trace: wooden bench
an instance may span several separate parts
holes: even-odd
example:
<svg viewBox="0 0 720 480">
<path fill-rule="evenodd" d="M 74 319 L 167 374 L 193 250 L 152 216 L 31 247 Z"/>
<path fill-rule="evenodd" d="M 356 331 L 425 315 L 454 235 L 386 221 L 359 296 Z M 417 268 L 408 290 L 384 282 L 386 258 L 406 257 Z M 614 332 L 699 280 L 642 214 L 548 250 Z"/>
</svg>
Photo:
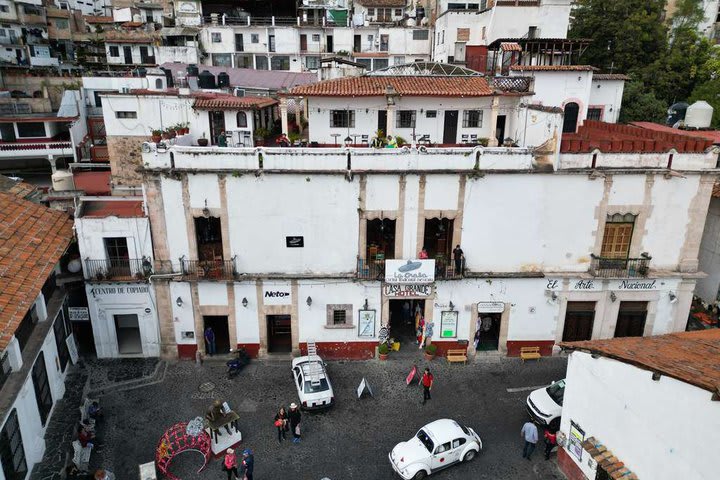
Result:
<svg viewBox="0 0 720 480">
<path fill-rule="evenodd" d="M 461 362 L 467 364 L 467 349 L 449 349 L 447 352 L 447 359 L 448 363 Z"/>
<path fill-rule="evenodd" d="M 540 346 L 531 346 L 527 347 L 520 347 L 520 356 L 522 361 L 534 359 L 539 360 L 541 357 L 540 350 Z"/>
</svg>

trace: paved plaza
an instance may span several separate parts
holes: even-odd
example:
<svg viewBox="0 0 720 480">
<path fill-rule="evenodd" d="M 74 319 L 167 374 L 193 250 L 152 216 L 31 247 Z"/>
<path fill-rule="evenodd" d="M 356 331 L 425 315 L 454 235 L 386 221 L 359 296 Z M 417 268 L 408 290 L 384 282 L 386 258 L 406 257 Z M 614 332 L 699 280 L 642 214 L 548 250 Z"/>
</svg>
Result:
<svg viewBox="0 0 720 480">
<path fill-rule="evenodd" d="M 226 377 L 224 362 L 207 360 L 201 367 L 189 362 L 147 364 L 97 363 L 88 366 L 90 378 L 88 390 L 99 394 L 105 417 L 99 428 L 99 436 L 104 444 L 101 451 L 92 455 L 91 466 L 108 468 L 123 480 L 138 479 L 138 465 L 153 460 L 155 447 L 164 430 L 179 421 L 186 421 L 203 414 L 214 399 L 227 400 L 239 414 L 244 448 L 252 448 L 256 459 L 255 479 L 334 480 L 371 479 L 396 479 L 387 458 L 388 453 L 396 443 L 412 436 L 421 425 L 448 416 L 475 428 L 484 442 L 483 454 L 468 464 L 453 467 L 433 476 L 440 479 L 562 479 L 554 460 L 546 461 L 538 450 L 530 462 L 521 457 L 522 442 L 519 433 L 526 418 L 524 403 L 528 387 L 545 384 L 564 376 L 566 360 L 562 358 L 547 358 L 523 364 L 516 358 L 487 357 L 467 365 L 448 365 L 443 358 L 427 363 L 436 375 L 432 401 L 423 407 L 421 388 L 406 385 L 404 381 L 416 355 L 393 356 L 388 362 L 370 361 L 327 362 L 338 405 L 328 412 L 303 414 L 303 441 L 298 446 L 289 441 L 278 444 L 273 418 L 277 406 L 298 400 L 291 379 L 289 358 L 254 361 L 239 375 L 231 380 Z M 195 473 L 202 461 L 198 453 L 186 452 L 176 458 L 171 471 L 183 479 L 223 479 L 219 461 L 214 461 L 201 473 Z M 369 383 L 376 397 L 356 399 L 356 389 L 363 376 Z M 146 374 L 144 382 L 138 383 L 132 378 Z M 418 357 L 420 368 L 427 364 Z"/>
</svg>

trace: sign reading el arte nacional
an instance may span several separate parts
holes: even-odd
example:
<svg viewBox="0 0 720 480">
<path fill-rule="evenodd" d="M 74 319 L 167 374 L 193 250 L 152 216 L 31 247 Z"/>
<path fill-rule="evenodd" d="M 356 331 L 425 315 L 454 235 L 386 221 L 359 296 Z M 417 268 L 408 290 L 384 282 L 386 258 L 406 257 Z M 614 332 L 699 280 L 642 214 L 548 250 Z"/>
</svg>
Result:
<svg viewBox="0 0 720 480">
<path fill-rule="evenodd" d="M 434 282 L 435 264 L 435 260 L 385 260 L 385 282 L 393 284 L 428 284 Z"/>
<path fill-rule="evenodd" d="M 635 291 L 642 290 L 657 290 L 659 286 L 657 279 L 622 279 L 624 280 L 610 281 L 608 288 L 611 290 Z"/>
<path fill-rule="evenodd" d="M 384 284 L 383 289 L 384 295 L 388 297 L 428 297 L 432 295 L 433 291 L 432 285 L 414 284 Z"/>
</svg>

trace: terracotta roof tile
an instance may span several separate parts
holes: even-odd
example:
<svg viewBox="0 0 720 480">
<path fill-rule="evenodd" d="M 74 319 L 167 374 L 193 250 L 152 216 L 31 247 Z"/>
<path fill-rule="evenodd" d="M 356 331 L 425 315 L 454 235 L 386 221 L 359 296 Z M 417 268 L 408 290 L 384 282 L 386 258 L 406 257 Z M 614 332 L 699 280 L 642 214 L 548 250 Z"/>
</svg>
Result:
<svg viewBox="0 0 720 480">
<path fill-rule="evenodd" d="M 593 80 L 626 80 L 626 81 L 631 79 L 630 77 L 624 74 L 606 74 L 594 73 L 593 76 Z"/>
<path fill-rule="evenodd" d="M 42 205 L 31 202 L 10 193 L 0 192 L 0 209 L 4 214 L 0 227 L 0 350 L 5 349 L 31 304 L 39 293 L 43 285 L 69 244 L 72 238 L 72 221 L 65 213 L 49 209 Z"/>
<path fill-rule="evenodd" d="M 500 45 L 500 49 L 504 51 L 522 51 L 522 48 L 518 43 L 514 42 L 501 42 Z"/>
<path fill-rule="evenodd" d="M 559 345 L 565 349 L 583 351 L 614 359 L 648 370 L 662 374 L 715 393 L 720 389 L 720 363 L 716 360 L 720 358 L 720 329 L 709 329 L 698 331 L 677 333 L 648 337 L 633 337 L 574 342 L 564 342 Z"/>
<path fill-rule="evenodd" d="M 144 217 L 143 204 L 142 200 L 90 200 L 83 202 L 83 207 L 81 211 L 81 218 L 104 218 L 112 216 L 120 218 L 127 218 Z"/>
<path fill-rule="evenodd" d="M 594 71 L 598 69 L 592 66 L 586 65 L 514 65 L 509 68 L 514 71 L 585 71 Z"/>
<path fill-rule="evenodd" d="M 198 109 L 221 109 L 219 110 L 228 109 L 234 110 L 239 109 L 259 109 L 277 104 L 277 100 L 267 97 L 240 97 L 231 95 L 227 95 L 213 94 L 215 95 L 201 96 L 194 103 L 193 108 Z"/>
<path fill-rule="evenodd" d="M 414 96 L 467 97 L 489 96 L 493 94 L 486 78 L 481 76 L 393 76 L 361 76 L 359 77 L 348 77 L 323 81 L 317 83 L 296 87 L 290 90 L 289 95 L 318 96 L 385 96 L 387 86 L 392 86 L 399 95 Z"/>
</svg>

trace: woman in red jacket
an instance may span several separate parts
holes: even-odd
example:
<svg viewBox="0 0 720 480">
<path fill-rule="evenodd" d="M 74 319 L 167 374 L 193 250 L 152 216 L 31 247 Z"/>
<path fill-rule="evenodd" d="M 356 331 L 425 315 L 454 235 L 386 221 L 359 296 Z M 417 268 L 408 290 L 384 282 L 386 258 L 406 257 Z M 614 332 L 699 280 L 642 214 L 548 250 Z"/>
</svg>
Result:
<svg viewBox="0 0 720 480">
<path fill-rule="evenodd" d="M 549 429 L 545 429 L 544 435 L 545 441 L 545 460 L 549 460 L 550 454 L 552 450 L 557 444 L 557 438 L 556 433 L 551 432 Z"/>
</svg>

